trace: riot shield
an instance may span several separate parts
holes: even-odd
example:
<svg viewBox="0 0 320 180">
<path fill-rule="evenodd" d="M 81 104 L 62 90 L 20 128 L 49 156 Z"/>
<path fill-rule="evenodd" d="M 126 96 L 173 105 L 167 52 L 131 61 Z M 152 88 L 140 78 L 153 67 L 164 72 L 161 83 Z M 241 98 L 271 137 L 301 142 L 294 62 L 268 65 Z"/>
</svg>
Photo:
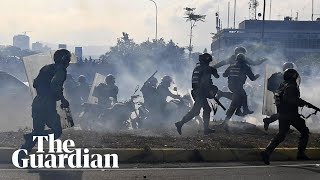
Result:
<svg viewBox="0 0 320 180">
<path fill-rule="evenodd" d="M 265 72 L 264 89 L 264 94 L 263 101 L 262 114 L 265 115 L 270 116 L 277 113 L 276 110 L 275 102 L 274 100 L 274 96 L 273 92 L 269 91 L 267 88 L 268 83 L 268 79 L 272 76 L 272 74 L 279 72 L 278 68 L 275 67 L 267 64 L 265 68 Z"/>
<path fill-rule="evenodd" d="M 36 96 L 36 91 L 34 87 L 33 89 L 33 81 L 37 76 L 38 75 L 41 68 L 46 65 L 54 63 L 53 58 L 54 51 L 44 54 L 37 54 L 29 56 L 23 58 L 23 61 L 28 81 L 31 94 L 33 98 Z M 61 103 L 59 101 L 57 104 L 57 111 L 60 117 L 62 128 L 65 129 L 73 126 L 73 120 L 71 114 L 70 109 L 63 109 L 60 107 Z"/>
<path fill-rule="evenodd" d="M 88 103 L 93 104 L 97 104 L 98 100 L 97 98 L 93 96 L 94 89 L 101 83 L 104 83 L 106 78 L 107 77 L 101 74 L 97 73 L 96 72 L 95 77 L 93 83 L 91 87 L 90 93 L 88 97 Z"/>
</svg>

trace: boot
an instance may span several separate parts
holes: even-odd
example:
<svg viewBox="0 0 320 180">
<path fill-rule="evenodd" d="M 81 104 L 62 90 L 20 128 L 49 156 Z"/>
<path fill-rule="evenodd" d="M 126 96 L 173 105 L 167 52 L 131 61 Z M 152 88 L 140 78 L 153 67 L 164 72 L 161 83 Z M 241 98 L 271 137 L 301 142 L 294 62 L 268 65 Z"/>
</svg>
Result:
<svg viewBox="0 0 320 180">
<path fill-rule="evenodd" d="M 208 128 L 204 130 L 204 135 L 208 135 L 216 132 L 214 131 L 216 130 Z"/>
<path fill-rule="evenodd" d="M 271 123 L 267 122 L 270 121 L 270 118 L 265 118 L 263 119 L 264 125 L 265 132 L 266 131 L 268 131 L 269 125 Z"/>
<path fill-rule="evenodd" d="M 245 115 L 242 113 L 240 108 L 238 108 L 235 113 L 235 115 L 242 117 Z"/>
<path fill-rule="evenodd" d="M 204 131 L 204 135 L 208 135 L 215 132 L 215 131 L 214 129 L 210 129 L 209 126 L 210 116 L 210 112 L 204 112 L 203 115 L 203 121 Z"/>
<path fill-rule="evenodd" d="M 243 111 L 243 116 L 245 116 L 249 114 L 253 114 L 255 112 L 248 109 L 247 109 Z"/>
<path fill-rule="evenodd" d="M 180 121 L 179 121 L 175 123 L 175 125 L 180 136 L 182 133 L 182 127 L 184 123 Z"/>
<path fill-rule="evenodd" d="M 262 151 L 260 154 L 263 162 L 267 165 L 270 165 L 270 157 L 269 153 L 265 152 L 267 151 Z"/>
<path fill-rule="evenodd" d="M 229 119 L 226 118 L 222 124 L 221 125 L 224 130 L 228 133 L 230 132 L 229 129 L 228 122 L 229 124 Z"/>
</svg>

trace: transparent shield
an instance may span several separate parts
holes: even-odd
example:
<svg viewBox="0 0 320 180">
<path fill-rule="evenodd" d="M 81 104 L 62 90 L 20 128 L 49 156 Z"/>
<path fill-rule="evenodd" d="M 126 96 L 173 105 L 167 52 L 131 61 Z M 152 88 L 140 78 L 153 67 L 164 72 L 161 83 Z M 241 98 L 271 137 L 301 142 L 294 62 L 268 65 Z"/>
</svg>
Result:
<svg viewBox="0 0 320 180">
<path fill-rule="evenodd" d="M 267 64 L 265 68 L 265 72 L 264 89 L 264 94 L 263 101 L 262 114 L 265 115 L 270 116 L 277 113 L 274 99 L 274 95 L 272 91 L 267 90 L 267 84 L 268 80 L 271 76 L 273 74 L 277 72 L 279 72 L 279 70 L 277 67 L 273 66 Z"/>
<path fill-rule="evenodd" d="M 96 87 L 101 83 L 104 83 L 105 82 L 106 76 L 102 75 L 103 74 L 96 73 L 95 76 L 90 92 L 88 99 L 88 103 L 93 104 L 97 104 L 98 100 L 97 98 L 93 96 L 93 92 Z"/>
<path fill-rule="evenodd" d="M 36 91 L 34 87 L 33 89 L 33 81 L 37 76 L 38 75 L 41 68 L 46 65 L 50 64 L 54 62 L 51 53 L 46 53 L 48 54 L 39 54 L 28 56 L 23 58 L 24 65 L 27 76 L 28 81 L 31 94 L 33 98 L 36 96 Z M 70 119 L 72 119 L 71 113 L 66 112 L 66 110 L 60 108 L 61 103 L 59 101 L 57 104 L 57 111 L 60 116 L 61 123 L 63 129 L 70 127 Z"/>
<path fill-rule="evenodd" d="M 38 54 L 29 56 L 23 58 L 23 61 L 27 77 L 31 94 L 33 98 L 36 96 L 36 91 L 33 87 L 33 81 L 37 76 L 38 75 L 41 68 L 46 65 L 53 63 L 53 61 L 49 54 Z"/>
</svg>

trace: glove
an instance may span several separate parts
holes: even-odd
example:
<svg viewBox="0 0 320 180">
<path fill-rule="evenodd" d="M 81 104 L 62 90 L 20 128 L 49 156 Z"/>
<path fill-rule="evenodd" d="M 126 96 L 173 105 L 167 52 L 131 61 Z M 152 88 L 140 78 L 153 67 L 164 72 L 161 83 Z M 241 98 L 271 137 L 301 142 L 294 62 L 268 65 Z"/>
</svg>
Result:
<svg viewBox="0 0 320 180">
<path fill-rule="evenodd" d="M 70 104 L 69 104 L 68 100 L 67 100 L 64 98 L 62 98 L 61 101 L 61 108 L 69 108 Z"/>
</svg>

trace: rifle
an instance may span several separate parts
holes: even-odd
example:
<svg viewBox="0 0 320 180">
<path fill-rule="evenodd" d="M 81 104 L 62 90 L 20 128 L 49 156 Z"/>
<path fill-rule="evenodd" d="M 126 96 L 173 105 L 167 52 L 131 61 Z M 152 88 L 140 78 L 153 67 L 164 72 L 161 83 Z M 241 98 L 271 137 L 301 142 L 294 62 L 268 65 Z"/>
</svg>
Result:
<svg viewBox="0 0 320 180">
<path fill-rule="evenodd" d="M 145 82 L 145 83 L 149 82 L 152 77 L 154 77 L 154 75 L 159 71 L 156 70 Z M 140 91 L 142 89 L 141 87 Z"/>
<path fill-rule="evenodd" d="M 310 114 L 307 116 L 306 117 L 301 114 L 302 117 L 306 119 L 307 119 L 312 115 L 316 115 L 318 111 L 319 112 L 320 112 L 320 108 L 319 108 L 308 102 L 306 102 L 306 105 L 307 107 L 315 110 L 315 112 Z"/>
<path fill-rule="evenodd" d="M 306 106 L 309 108 L 313 109 L 317 112 L 320 112 L 320 108 L 317 107 L 312 104 L 307 102 Z"/>
<path fill-rule="evenodd" d="M 226 111 L 226 109 L 220 101 L 215 97 L 213 97 L 213 98 L 220 107 L 225 111 Z"/>
</svg>

